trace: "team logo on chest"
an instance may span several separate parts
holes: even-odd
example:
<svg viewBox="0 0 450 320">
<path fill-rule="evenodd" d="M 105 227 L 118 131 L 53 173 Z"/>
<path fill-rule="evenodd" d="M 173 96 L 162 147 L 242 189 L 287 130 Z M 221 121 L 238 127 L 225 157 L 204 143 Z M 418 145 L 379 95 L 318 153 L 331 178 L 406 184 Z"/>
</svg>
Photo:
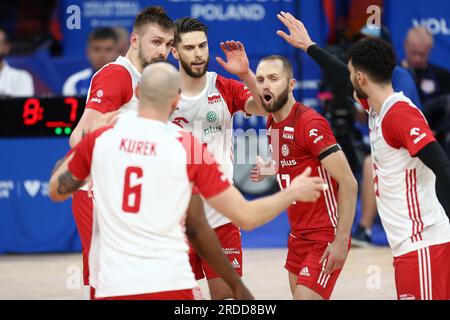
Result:
<svg viewBox="0 0 450 320">
<path fill-rule="evenodd" d="M 282 148 L 281 149 L 282 155 L 285 157 L 289 155 L 289 146 L 288 148 L 287 144 L 283 144 Z"/>
<path fill-rule="evenodd" d="M 206 115 L 206 118 L 208 122 L 212 123 L 216 122 L 218 117 L 216 113 L 217 112 L 212 111 L 208 111 Z"/>
</svg>

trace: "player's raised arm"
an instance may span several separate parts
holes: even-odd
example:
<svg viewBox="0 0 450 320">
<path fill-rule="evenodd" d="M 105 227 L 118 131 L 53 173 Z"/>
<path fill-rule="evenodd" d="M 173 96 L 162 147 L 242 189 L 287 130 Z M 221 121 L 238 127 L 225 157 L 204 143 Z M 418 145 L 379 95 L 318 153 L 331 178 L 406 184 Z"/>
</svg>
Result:
<svg viewBox="0 0 450 320">
<path fill-rule="evenodd" d="M 239 41 L 228 41 L 224 42 L 221 42 L 220 46 L 225 55 L 226 61 L 219 57 L 216 57 L 216 60 L 226 71 L 239 77 L 246 86 L 252 95 L 247 101 L 245 105 L 244 110 L 249 114 L 267 115 L 267 113 L 262 106 L 261 99 L 257 92 L 256 81 L 256 76 L 250 68 L 249 65 L 249 61 L 243 44 Z"/>
<path fill-rule="evenodd" d="M 350 73 L 347 66 L 338 59 L 315 43 L 310 37 L 306 28 L 302 22 L 294 17 L 292 14 L 282 11 L 277 16 L 279 20 L 283 23 L 288 30 L 289 34 L 281 30 L 277 30 L 277 34 L 287 42 L 293 46 L 302 50 L 308 54 L 311 58 L 315 60 L 322 70 L 338 88 L 343 90 L 352 96 L 353 92 L 353 87 L 349 77 Z"/>
<path fill-rule="evenodd" d="M 188 211 L 186 218 L 186 234 L 190 243 L 196 251 L 225 281 L 233 291 L 233 298 L 240 300 L 254 300 L 253 296 L 232 267 L 222 250 L 221 245 L 215 233 L 209 225 L 204 213 L 204 209 L 202 200 L 199 195 L 192 195 L 191 200 L 189 204 Z"/>
</svg>

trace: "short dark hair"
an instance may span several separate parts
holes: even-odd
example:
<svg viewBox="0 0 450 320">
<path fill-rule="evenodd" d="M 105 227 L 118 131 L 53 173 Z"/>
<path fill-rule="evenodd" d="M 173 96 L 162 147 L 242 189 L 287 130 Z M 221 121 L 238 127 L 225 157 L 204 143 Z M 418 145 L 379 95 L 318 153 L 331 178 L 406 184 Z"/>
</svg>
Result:
<svg viewBox="0 0 450 320">
<path fill-rule="evenodd" d="M 88 39 L 88 43 L 89 42 L 96 40 L 103 40 L 112 39 L 116 44 L 118 41 L 118 35 L 116 31 L 113 28 L 109 27 L 100 27 L 102 28 L 97 28 L 90 32 Z"/>
<path fill-rule="evenodd" d="M 388 83 L 392 81 L 392 77 L 393 71 L 396 65 L 396 55 L 392 46 L 387 42 L 380 39 L 367 37 L 358 41 L 349 49 L 348 57 L 355 69 L 359 69 L 367 73 L 374 82 L 381 83 Z"/>
<path fill-rule="evenodd" d="M 198 19 L 190 17 L 185 17 L 175 20 L 176 31 L 174 39 L 174 45 L 177 45 L 180 41 L 181 43 L 181 34 L 198 31 L 203 32 L 207 35 L 207 26 L 202 22 Z"/>
<path fill-rule="evenodd" d="M 133 26 L 133 32 L 139 32 L 142 27 L 149 24 L 155 24 L 162 29 L 168 31 L 176 28 L 172 20 L 168 15 L 164 8 L 157 6 L 149 6 L 141 11 L 136 17 Z"/>
<path fill-rule="evenodd" d="M 292 79 L 294 77 L 293 72 L 293 67 L 290 61 L 286 58 L 282 56 L 278 55 L 270 55 L 261 59 L 260 63 L 266 61 L 273 61 L 278 60 L 282 62 L 283 68 L 287 73 L 290 79 L 291 78 Z"/>
<path fill-rule="evenodd" d="M 5 43 L 8 43 L 6 44 L 10 43 L 9 35 L 5 28 L 1 27 L 0 28 L 0 33 L 3 33 L 4 35 L 5 40 L 4 38 Z"/>
</svg>

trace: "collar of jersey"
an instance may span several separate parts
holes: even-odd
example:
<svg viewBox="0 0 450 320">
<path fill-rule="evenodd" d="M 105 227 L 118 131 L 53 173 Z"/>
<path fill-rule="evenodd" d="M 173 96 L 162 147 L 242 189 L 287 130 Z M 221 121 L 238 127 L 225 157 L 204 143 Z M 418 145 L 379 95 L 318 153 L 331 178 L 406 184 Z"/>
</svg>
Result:
<svg viewBox="0 0 450 320">
<path fill-rule="evenodd" d="M 183 100 L 197 100 L 206 94 L 206 93 L 208 89 L 210 80 L 207 72 L 205 75 L 207 79 L 205 86 L 199 94 L 195 96 L 190 96 L 184 95 L 182 92 L 180 95 Z"/>
</svg>

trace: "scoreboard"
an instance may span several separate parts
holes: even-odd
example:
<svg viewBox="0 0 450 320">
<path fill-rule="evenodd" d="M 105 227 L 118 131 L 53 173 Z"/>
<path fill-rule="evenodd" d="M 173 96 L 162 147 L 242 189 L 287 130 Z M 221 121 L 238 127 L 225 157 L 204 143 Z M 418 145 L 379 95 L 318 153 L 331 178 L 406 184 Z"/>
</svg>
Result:
<svg viewBox="0 0 450 320">
<path fill-rule="evenodd" d="M 38 137 L 61 136 L 69 136 L 78 122 L 83 112 L 86 99 L 85 97 L 33 97 L 31 98 L 6 98 L 0 99 L 0 137 Z"/>
</svg>

